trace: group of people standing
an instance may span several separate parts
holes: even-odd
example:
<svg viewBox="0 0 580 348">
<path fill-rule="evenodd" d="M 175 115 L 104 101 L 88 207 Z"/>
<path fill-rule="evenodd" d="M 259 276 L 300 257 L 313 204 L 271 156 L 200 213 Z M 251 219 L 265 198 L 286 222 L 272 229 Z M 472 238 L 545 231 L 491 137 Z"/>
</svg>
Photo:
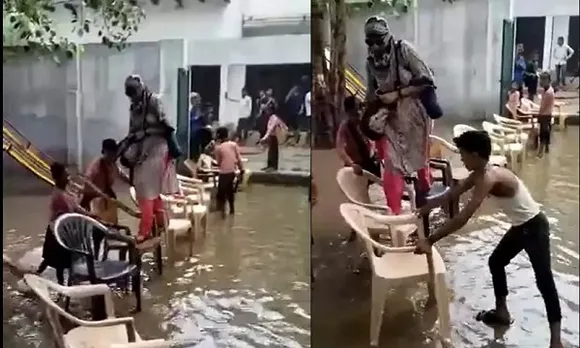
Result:
<svg viewBox="0 0 580 348">
<path fill-rule="evenodd" d="M 429 253 L 432 245 L 463 227 L 475 213 L 484 200 L 496 201 L 498 207 L 512 221 L 512 226 L 503 237 L 490 257 L 489 264 L 496 300 L 496 308 L 478 312 L 476 319 L 490 325 L 510 325 L 512 321 L 507 305 L 507 288 L 505 268 L 516 255 L 523 250 L 528 254 L 532 263 L 539 290 L 545 302 L 551 335 L 550 348 L 562 348 L 560 334 L 561 310 L 550 261 L 549 223 L 538 203 L 534 201 L 525 185 L 510 169 L 492 166 L 489 161 L 492 150 L 492 141 L 486 131 L 468 131 L 453 140 L 470 175 L 442 196 L 435 199 L 429 199 L 431 180 L 429 165 L 429 135 L 438 109 L 433 95 L 434 79 L 432 72 L 409 43 L 395 40 L 385 19 L 378 17 L 370 17 L 365 24 L 365 39 L 368 49 L 367 67 L 368 83 L 366 99 L 362 107 L 353 95 L 345 99 L 344 108 L 348 117 L 339 127 L 336 143 L 338 153 L 345 166 L 351 167 L 354 173 L 360 175 L 364 169 L 382 178 L 383 188 L 388 206 L 393 214 L 400 214 L 406 179 L 415 182 L 417 214 L 427 223 L 430 210 L 457 200 L 464 192 L 472 191 L 471 198 L 460 212 L 433 231 L 425 230 L 427 239 L 418 241 L 415 252 L 419 254 Z M 548 93 L 543 94 L 548 103 L 554 89 L 546 86 Z M 542 85 L 546 84 L 546 79 L 541 79 Z M 545 112 L 549 112 L 547 103 Z"/>
<path fill-rule="evenodd" d="M 258 91 L 258 95 L 254 100 L 246 88 L 242 88 L 241 99 L 235 99 L 226 94 L 226 98 L 231 101 L 239 104 L 239 119 L 237 127 L 237 136 L 240 141 L 246 141 L 251 131 L 258 131 L 262 138 L 267 131 L 268 120 L 271 114 L 275 114 L 288 128 L 291 132 L 295 133 L 299 131 L 309 131 L 310 127 L 311 110 L 310 95 L 310 80 L 307 76 L 303 76 L 299 84 L 294 85 L 288 92 L 281 103 L 274 97 L 274 90 L 270 88 Z"/>
</svg>

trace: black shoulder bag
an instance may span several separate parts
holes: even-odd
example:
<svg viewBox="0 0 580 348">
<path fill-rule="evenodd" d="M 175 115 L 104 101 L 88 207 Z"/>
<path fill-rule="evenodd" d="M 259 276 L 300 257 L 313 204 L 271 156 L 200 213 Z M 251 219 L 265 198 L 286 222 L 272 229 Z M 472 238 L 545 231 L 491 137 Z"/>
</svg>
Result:
<svg viewBox="0 0 580 348">
<path fill-rule="evenodd" d="M 419 98 L 428 116 L 432 119 L 438 119 L 443 115 L 443 111 L 438 102 L 437 96 L 435 92 L 436 86 L 432 83 L 429 85 L 424 87 L 420 93 Z M 396 80 L 396 88 L 400 88 L 401 84 L 399 68 L 399 57 L 401 44 L 401 40 L 398 40 L 395 45 Z M 410 71 L 406 66 L 405 68 Z"/>
</svg>

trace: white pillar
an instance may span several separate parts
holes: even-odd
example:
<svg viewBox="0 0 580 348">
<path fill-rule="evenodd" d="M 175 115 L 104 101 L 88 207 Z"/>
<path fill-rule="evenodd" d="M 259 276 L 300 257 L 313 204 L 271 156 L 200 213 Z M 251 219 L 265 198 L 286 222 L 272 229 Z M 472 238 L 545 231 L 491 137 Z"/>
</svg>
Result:
<svg viewBox="0 0 580 348">
<path fill-rule="evenodd" d="M 569 25 L 570 17 L 568 16 L 555 16 L 553 19 L 552 47 L 556 47 L 558 37 L 563 37 L 566 44 L 568 41 Z M 552 59 L 550 63 L 550 68 L 555 70 L 555 61 Z"/>
<path fill-rule="evenodd" d="M 220 67 L 220 87 L 219 106 L 219 110 L 217 110 L 219 117 L 219 123 L 222 125 L 228 122 L 227 120 L 228 116 L 227 108 L 229 101 L 225 98 L 225 94 L 228 90 L 228 65 L 222 64 Z"/>
<path fill-rule="evenodd" d="M 542 65 L 542 70 L 546 71 L 550 69 L 551 64 L 552 56 L 551 52 L 553 51 L 553 36 L 554 16 L 547 16 L 545 22 L 545 30 L 544 45 Z"/>
<path fill-rule="evenodd" d="M 226 82 L 224 86 L 222 86 L 223 94 L 227 91 L 229 97 L 236 100 L 241 100 L 241 89 L 244 87 L 246 78 L 246 66 L 241 64 L 236 64 L 227 66 L 227 71 Z M 223 125 L 230 123 L 237 125 L 240 115 L 239 113 L 241 104 L 238 102 L 227 100 L 224 97 L 225 103 L 222 108 L 220 106 L 220 124 Z"/>
</svg>

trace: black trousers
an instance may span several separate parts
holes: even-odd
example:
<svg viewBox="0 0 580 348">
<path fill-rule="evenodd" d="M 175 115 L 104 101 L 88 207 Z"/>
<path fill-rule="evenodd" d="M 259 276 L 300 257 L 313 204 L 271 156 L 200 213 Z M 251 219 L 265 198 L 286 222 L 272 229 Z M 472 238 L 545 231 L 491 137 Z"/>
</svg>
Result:
<svg viewBox="0 0 580 348">
<path fill-rule="evenodd" d="M 230 213 L 234 213 L 235 189 L 235 181 L 236 173 L 220 173 L 218 177 L 218 184 L 216 196 L 216 204 L 219 211 L 225 212 L 225 205 L 227 201 L 230 209 Z"/>
<path fill-rule="evenodd" d="M 244 118 L 239 118 L 236 133 L 239 139 L 244 141 L 246 140 L 248 136 L 250 131 L 252 130 L 254 121 L 252 117 L 248 117 Z"/>
<path fill-rule="evenodd" d="M 561 321 L 561 311 L 559 299 L 551 268 L 549 229 L 549 223 L 544 213 L 540 213 L 520 226 L 512 226 L 503 237 L 493 252 L 489 259 L 489 266 L 491 273 L 493 282 L 494 292 L 496 299 L 501 299 L 507 297 L 508 292 L 505 268 L 516 255 L 525 250 L 529 257 L 536 279 L 536 283 L 545 304 L 549 323 L 556 323 Z"/>
<path fill-rule="evenodd" d="M 272 168 L 276 170 L 278 169 L 279 155 L 279 151 L 278 140 L 276 135 L 270 135 L 267 142 L 268 143 L 267 164 L 267 168 Z"/>
<path fill-rule="evenodd" d="M 565 86 L 566 85 L 565 76 L 566 65 L 564 64 L 562 65 L 557 65 L 555 66 L 556 74 L 556 83 L 559 85 Z"/>
</svg>

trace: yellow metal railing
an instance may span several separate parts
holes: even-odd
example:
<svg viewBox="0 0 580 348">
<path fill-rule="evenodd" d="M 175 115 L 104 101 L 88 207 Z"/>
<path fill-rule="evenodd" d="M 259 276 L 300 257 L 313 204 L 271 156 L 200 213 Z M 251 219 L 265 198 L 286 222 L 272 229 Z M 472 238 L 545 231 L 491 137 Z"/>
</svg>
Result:
<svg viewBox="0 0 580 348">
<path fill-rule="evenodd" d="M 345 72 L 346 86 L 347 91 L 362 101 L 365 99 L 366 93 L 366 85 L 363 77 L 353 66 L 349 64 L 346 68 Z M 325 60 L 327 65 L 330 66 L 330 49 L 326 47 L 325 52 Z"/>
</svg>

